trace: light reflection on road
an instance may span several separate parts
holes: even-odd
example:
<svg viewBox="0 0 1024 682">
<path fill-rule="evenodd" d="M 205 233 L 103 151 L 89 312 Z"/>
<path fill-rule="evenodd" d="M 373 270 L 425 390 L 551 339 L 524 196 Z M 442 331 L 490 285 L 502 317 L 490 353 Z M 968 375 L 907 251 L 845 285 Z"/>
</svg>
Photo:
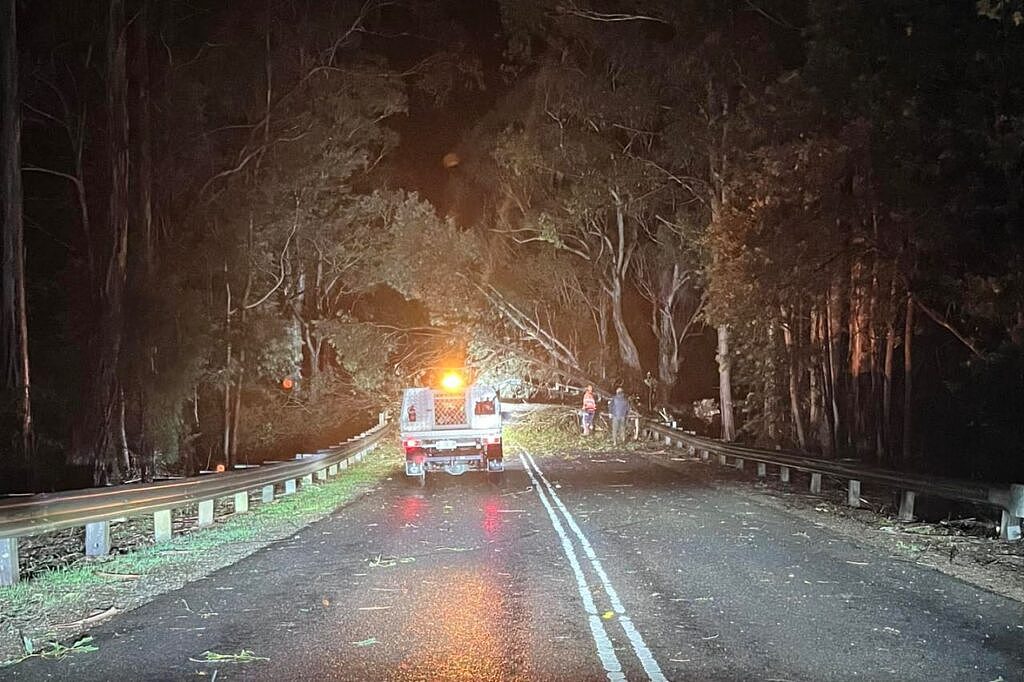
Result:
<svg viewBox="0 0 1024 682">
<path fill-rule="evenodd" d="M 417 644 L 410 654 L 399 664 L 396 680 L 490 681 L 531 679 L 525 671 L 512 669 L 510 663 L 520 659 L 515 633 L 506 632 L 507 605 L 503 603 L 507 579 L 483 568 L 478 569 L 458 568 L 441 575 L 430 575 L 431 585 L 420 588 L 420 596 L 411 605 L 406 627 L 407 636 Z"/>
</svg>

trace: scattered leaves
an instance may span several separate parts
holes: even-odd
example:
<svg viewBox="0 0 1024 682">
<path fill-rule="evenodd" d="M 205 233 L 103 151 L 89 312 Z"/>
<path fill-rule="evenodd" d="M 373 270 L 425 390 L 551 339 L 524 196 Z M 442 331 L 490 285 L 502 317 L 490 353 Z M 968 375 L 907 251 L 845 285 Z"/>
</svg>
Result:
<svg viewBox="0 0 1024 682">
<path fill-rule="evenodd" d="M 259 656 L 247 649 L 242 649 L 238 654 L 230 653 L 226 654 L 210 651 L 204 651 L 201 658 L 189 658 L 190 661 L 200 663 L 246 663 L 258 661 L 269 661 L 269 658 Z"/>
</svg>

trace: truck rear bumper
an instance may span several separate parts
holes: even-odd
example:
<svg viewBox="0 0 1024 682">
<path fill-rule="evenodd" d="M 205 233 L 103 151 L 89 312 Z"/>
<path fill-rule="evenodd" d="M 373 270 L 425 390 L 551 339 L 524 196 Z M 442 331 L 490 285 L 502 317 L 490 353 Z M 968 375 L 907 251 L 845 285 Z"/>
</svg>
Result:
<svg viewBox="0 0 1024 682">
<path fill-rule="evenodd" d="M 484 471 L 497 472 L 504 471 L 504 464 L 502 458 L 488 459 L 481 453 L 467 454 L 428 454 L 422 453 L 416 456 L 406 457 L 406 476 L 419 476 L 427 472 L 444 472 L 453 475 L 460 475 L 468 471 Z"/>
</svg>

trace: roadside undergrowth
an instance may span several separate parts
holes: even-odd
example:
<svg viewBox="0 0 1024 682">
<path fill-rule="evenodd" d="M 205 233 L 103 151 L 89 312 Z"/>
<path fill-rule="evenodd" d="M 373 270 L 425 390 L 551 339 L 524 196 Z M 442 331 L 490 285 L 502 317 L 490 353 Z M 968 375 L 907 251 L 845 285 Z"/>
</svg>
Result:
<svg viewBox="0 0 1024 682">
<path fill-rule="evenodd" d="M 521 414 L 514 422 L 506 424 L 503 431 L 503 439 L 506 446 L 523 449 L 533 454 L 571 459 L 592 454 L 633 451 L 644 447 L 641 443 L 632 440 L 632 423 L 628 424 L 629 439 L 625 445 L 613 445 L 611 441 L 610 424 L 607 418 L 601 417 L 597 420 L 595 432 L 587 437 L 582 435 L 576 410 L 571 408 L 552 408 Z"/>
<path fill-rule="evenodd" d="M 249 512 L 230 516 L 209 529 L 193 529 L 159 545 L 149 545 L 133 551 L 42 573 L 34 578 L 0 590 L 0 661 L 16 659 L 35 652 L 30 650 L 57 641 L 66 641 L 106 618 L 137 607 L 164 593 L 233 563 L 321 518 L 372 490 L 385 478 L 393 474 L 402 459 L 398 447 L 386 437 L 362 463 L 345 470 L 332 480 L 310 486 L 301 486 L 295 494 L 277 498 L 270 504 L 254 503 Z"/>
</svg>

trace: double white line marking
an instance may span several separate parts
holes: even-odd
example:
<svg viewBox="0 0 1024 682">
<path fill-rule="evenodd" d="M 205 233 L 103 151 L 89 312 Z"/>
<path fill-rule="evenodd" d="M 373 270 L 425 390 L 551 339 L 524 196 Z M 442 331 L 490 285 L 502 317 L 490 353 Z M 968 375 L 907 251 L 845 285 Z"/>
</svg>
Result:
<svg viewBox="0 0 1024 682">
<path fill-rule="evenodd" d="M 573 571 L 581 598 L 588 615 L 589 624 L 598 654 L 609 680 L 625 680 L 624 673 L 596 606 L 574 546 L 554 508 L 556 507 L 577 539 L 599 580 L 616 616 L 645 672 L 651 681 L 664 682 L 666 679 L 653 655 L 628 615 L 599 559 L 571 513 L 563 503 L 532 457 L 527 453 L 521 453 L 520 457 L 548 514 L 554 528 L 560 538 L 563 551 Z"/>
</svg>

